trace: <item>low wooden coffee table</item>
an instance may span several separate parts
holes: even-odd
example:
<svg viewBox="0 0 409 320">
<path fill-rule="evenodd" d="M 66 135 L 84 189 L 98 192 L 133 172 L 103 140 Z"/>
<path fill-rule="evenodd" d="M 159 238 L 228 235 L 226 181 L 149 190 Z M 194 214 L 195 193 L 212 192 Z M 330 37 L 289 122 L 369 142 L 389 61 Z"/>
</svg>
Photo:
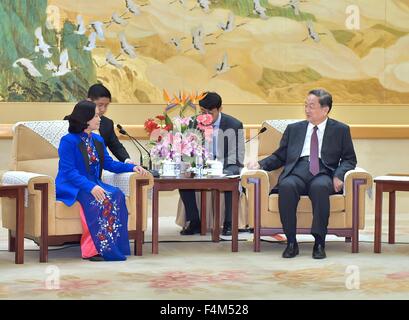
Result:
<svg viewBox="0 0 409 320">
<path fill-rule="evenodd" d="M 212 242 L 219 242 L 220 228 L 220 192 L 232 191 L 232 252 L 238 252 L 238 214 L 239 188 L 240 177 L 233 178 L 223 177 L 205 177 L 201 178 L 197 177 L 193 178 L 177 177 L 161 177 L 154 179 L 152 202 L 152 254 L 158 254 L 159 219 L 158 215 L 159 203 L 159 191 L 168 191 L 188 189 L 193 189 L 201 192 L 201 233 L 203 236 L 206 232 L 206 192 L 210 190 L 215 192 L 215 210 L 214 223 L 212 237 Z"/>
</svg>

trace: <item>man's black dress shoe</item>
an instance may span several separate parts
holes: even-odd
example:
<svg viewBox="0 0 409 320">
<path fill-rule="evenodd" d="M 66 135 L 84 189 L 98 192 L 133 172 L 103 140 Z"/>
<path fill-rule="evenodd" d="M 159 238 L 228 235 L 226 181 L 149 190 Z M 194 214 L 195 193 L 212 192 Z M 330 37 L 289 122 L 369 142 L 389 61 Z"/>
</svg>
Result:
<svg viewBox="0 0 409 320">
<path fill-rule="evenodd" d="M 223 227 L 222 234 L 224 236 L 231 236 L 232 234 L 232 230 L 231 223 L 225 223 Z"/>
<path fill-rule="evenodd" d="M 298 256 L 299 252 L 298 243 L 296 242 L 290 242 L 292 243 L 288 243 L 287 246 L 282 255 L 283 258 L 294 258 L 297 254 Z"/>
<path fill-rule="evenodd" d="M 314 244 L 312 255 L 313 258 L 316 259 L 324 259 L 326 258 L 325 247 L 323 245 L 319 244 Z"/>
<path fill-rule="evenodd" d="M 185 228 L 180 231 L 180 234 L 183 235 L 193 235 L 201 232 L 201 228 L 200 221 L 190 221 L 188 227 Z"/>
<path fill-rule="evenodd" d="M 104 258 L 100 255 L 99 254 L 88 258 L 84 258 L 82 259 L 92 261 L 95 262 L 104 261 Z"/>
</svg>

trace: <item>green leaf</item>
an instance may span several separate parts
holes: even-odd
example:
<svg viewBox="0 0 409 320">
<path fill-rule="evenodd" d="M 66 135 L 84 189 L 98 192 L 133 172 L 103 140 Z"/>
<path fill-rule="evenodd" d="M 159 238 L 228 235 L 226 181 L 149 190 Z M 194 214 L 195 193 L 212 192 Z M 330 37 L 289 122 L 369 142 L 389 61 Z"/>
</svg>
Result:
<svg viewBox="0 0 409 320">
<path fill-rule="evenodd" d="M 173 123 L 171 119 L 167 113 L 163 114 L 165 115 L 165 124 L 168 125 L 173 125 Z"/>
</svg>

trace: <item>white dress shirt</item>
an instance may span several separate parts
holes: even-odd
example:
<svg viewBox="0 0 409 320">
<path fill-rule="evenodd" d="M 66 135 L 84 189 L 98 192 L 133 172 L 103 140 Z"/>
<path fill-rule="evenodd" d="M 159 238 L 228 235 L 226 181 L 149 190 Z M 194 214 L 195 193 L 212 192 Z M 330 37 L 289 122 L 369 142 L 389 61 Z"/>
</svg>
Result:
<svg viewBox="0 0 409 320">
<path fill-rule="evenodd" d="M 316 126 L 310 123 L 308 125 L 303 148 L 300 157 L 309 156 L 310 156 L 310 144 L 314 126 Z M 328 118 L 326 118 L 323 122 L 318 125 L 317 124 L 318 129 L 317 132 L 319 147 L 319 158 L 321 158 L 321 150 L 323 138 Z"/>
</svg>

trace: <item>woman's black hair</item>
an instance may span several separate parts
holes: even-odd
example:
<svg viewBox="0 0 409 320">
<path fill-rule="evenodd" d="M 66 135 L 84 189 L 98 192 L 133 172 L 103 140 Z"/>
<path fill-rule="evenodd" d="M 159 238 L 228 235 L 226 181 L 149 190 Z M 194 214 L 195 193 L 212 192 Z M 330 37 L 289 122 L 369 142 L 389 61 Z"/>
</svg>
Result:
<svg viewBox="0 0 409 320">
<path fill-rule="evenodd" d="M 69 127 L 68 131 L 71 133 L 80 133 L 89 127 L 88 126 L 87 122 L 94 118 L 96 111 L 96 104 L 88 100 L 84 100 L 77 103 L 74 108 L 72 112 L 68 117 Z"/>
</svg>

